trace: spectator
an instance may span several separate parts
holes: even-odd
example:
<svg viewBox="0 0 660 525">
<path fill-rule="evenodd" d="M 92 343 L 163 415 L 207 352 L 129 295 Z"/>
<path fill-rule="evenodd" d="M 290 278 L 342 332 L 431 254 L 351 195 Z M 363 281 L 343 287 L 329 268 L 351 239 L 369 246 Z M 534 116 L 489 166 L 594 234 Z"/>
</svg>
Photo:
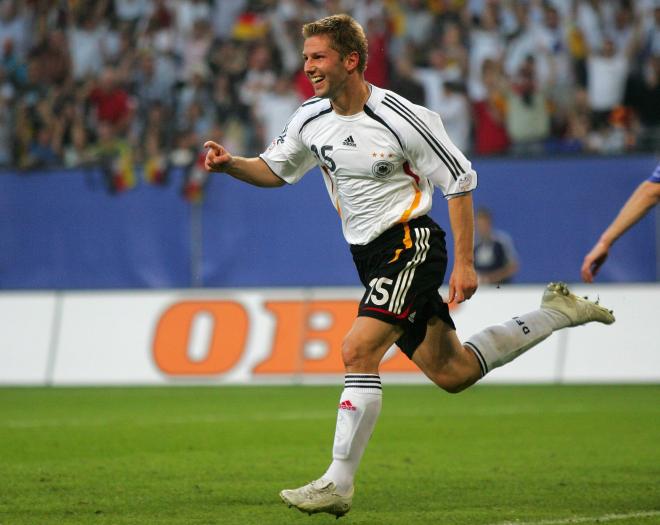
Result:
<svg viewBox="0 0 660 525">
<path fill-rule="evenodd" d="M 421 50 L 430 40 L 432 35 L 434 18 L 432 14 L 427 8 L 423 0 L 402 0 L 401 5 L 405 22 L 404 29 L 404 38 L 412 43 L 416 49 Z M 381 2 L 372 1 L 371 4 L 380 4 Z M 358 22 L 364 22 L 358 19 Z"/>
<path fill-rule="evenodd" d="M 598 52 L 589 51 L 587 62 L 587 86 L 590 106 L 592 110 L 592 118 L 594 126 L 601 126 L 607 123 L 611 111 L 623 102 L 624 91 L 629 69 L 629 64 L 634 50 L 632 46 L 627 49 L 617 49 L 614 41 L 607 37 L 603 43 L 602 50 Z"/>
<path fill-rule="evenodd" d="M 59 163 L 59 156 L 55 150 L 52 143 L 53 135 L 52 129 L 47 126 L 39 128 L 29 145 L 28 154 L 27 168 L 37 168 L 51 165 L 55 165 Z"/>
<path fill-rule="evenodd" d="M 415 78 L 424 88 L 425 97 L 423 105 L 434 111 L 438 113 L 443 104 L 445 75 L 444 71 L 447 65 L 446 56 L 442 48 L 438 47 L 434 47 L 427 52 L 427 67 L 420 67 L 415 69 Z"/>
<path fill-rule="evenodd" d="M 512 239 L 507 233 L 493 228 L 493 220 L 492 213 L 487 208 L 479 208 L 476 214 L 476 235 L 474 252 L 475 266 L 480 283 L 499 284 L 511 282 L 519 267 L 517 254 Z"/>
<path fill-rule="evenodd" d="M 212 98 L 210 82 L 210 71 L 208 67 L 205 63 L 198 63 L 191 69 L 191 77 L 188 82 L 184 84 L 179 93 L 177 99 L 177 110 L 178 108 L 177 122 L 180 129 L 187 128 L 186 117 L 189 106 L 194 102 L 200 103 L 206 107 L 210 107 Z"/>
<path fill-rule="evenodd" d="M 194 35 L 196 21 L 211 21 L 211 7 L 206 0 L 179 0 L 174 3 L 175 7 L 175 18 L 179 36 L 185 40 Z"/>
<path fill-rule="evenodd" d="M 498 18 L 497 6 L 493 3 L 488 3 L 484 8 L 482 15 L 475 18 L 470 34 L 470 47 L 468 81 L 468 94 L 470 99 L 475 102 L 480 102 L 487 98 L 487 89 L 484 83 L 484 63 L 487 59 L 496 64 L 502 59 L 505 49 L 505 43 L 498 30 Z"/>
<path fill-rule="evenodd" d="M 0 49 L 4 49 L 5 46 L 9 41 L 19 60 L 24 59 L 28 53 L 29 47 L 29 36 L 32 32 L 29 20 L 29 12 L 27 7 L 18 8 L 22 4 L 15 0 L 3 0 L 0 4 Z"/>
<path fill-rule="evenodd" d="M 469 102 L 465 93 L 465 87 L 460 83 L 448 81 L 444 83 L 443 90 L 444 88 L 443 103 L 439 112 L 448 135 L 455 145 L 462 151 L 471 151 L 470 139 L 471 125 L 470 118 L 471 118 Z"/>
<path fill-rule="evenodd" d="M 509 150 L 510 141 L 505 124 L 506 117 L 505 89 L 500 64 L 490 59 L 486 59 L 483 63 L 483 78 L 481 82 L 485 90 L 485 98 L 474 103 L 473 107 L 475 132 L 475 152 L 482 155 L 501 154 Z"/>
<path fill-rule="evenodd" d="M 394 92 L 398 93 L 403 97 L 418 105 L 425 105 L 425 91 L 424 87 L 418 80 L 411 60 L 406 54 L 402 54 L 396 60 L 394 66 L 394 72 L 390 82 L 390 87 Z"/>
<path fill-rule="evenodd" d="M 146 111 L 146 116 L 143 125 L 136 134 L 139 138 L 138 145 L 144 145 L 144 151 L 137 151 L 143 158 L 154 158 L 158 156 L 162 156 L 172 142 L 174 130 L 172 126 L 168 124 L 172 116 L 168 106 L 162 102 L 157 100 L 153 100 L 148 107 Z"/>
<path fill-rule="evenodd" d="M 539 79 L 544 87 L 545 92 L 552 107 L 555 128 L 559 135 L 563 132 L 571 112 L 571 108 L 577 81 L 574 58 L 571 53 L 570 30 L 569 25 L 562 22 L 560 12 L 555 6 L 548 4 L 544 7 L 542 23 L 536 28 L 537 38 L 537 44 L 536 53 L 547 58 L 547 78 L 543 80 Z"/>
<path fill-rule="evenodd" d="M 70 140 L 64 143 L 61 155 L 62 160 L 65 167 L 73 167 L 81 165 L 88 160 L 87 152 L 89 139 L 87 131 L 82 120 L 81 115 L 77 114 L 72 123 L 70 131 Z"/>
<path fill-rule="evenodd" d="M 452 20 L 443 25 L 440 48 L 444 51 L 445 57 L 444 77 L 446 81 L 457 82 L 465 82 L 466 77 L 468 70 L 468 61 L 469 53 L 463 42 L 464 38 L 460 25 Z"/>
<path fill-rule="evenodd" d="M 229 76 L 224 74 L 218 74 L 215 78 L 212 96 L 213 103 L 216 115 L 216 120 L 221 123 L 227 122 L 232 119 L 245 120 L 249 112 L 249 108 L 240 103 L 234 89 L 234 87 Z"/>
<path fill-rule="evenodd" d="M 190 132 L 196 136 L 197 143 L 201 141 L 210 134 L 212 128 L 214 128 L 216 124 L 213 112 L 206 110 L 207 105 L 202 105 L 199 100 L 193 99 L 187 108 L 185 115 L 185 126 Z"/>
<path fill-rule="evenodd" d="M 115 15 L 120 22 L 129 24 L 129 27 L 135 28 L 141 19 L 145 18 L 149 12 L 150 4 L 149 0 L 113 0 Z"/>
<path fill-rule="evenodd" d="M 172 148 L 176 129 L 189 138 L 194 134 L 186 120 L 202 106 L 213 110 L 209 121 L 195 117 L 196 127 L 220 126 L 236 151 L 254 155 L 272 132 L 254 132 L 267 125 L 262 100 L 283 95 L 276 86 L 281 75 L 292 77 L 296 95 L 304 100 L 314 94 L 309 81 L 301 71 L 299 24 L 332 12 L 346 11 L 360 19 L 369 32 L 371 48 L 367 78 L 376 85 L 395 87 L 396 91 L 443 114 L 448 133 L 465 149 L 472 139 L 477 154 L 506 154 L 511 134 L 516 152 L 533 153 L 540 148 L 526 146 L 533 128 L 522 121 L 537 123 L 534 145 L 547 133 L 538 131 L 550 116 L 548 147 L 561 152 L 612 152 L 655 148 L 658 142 L 658 73 L 660 50 L 660 8 L 653 2 L 571 0 L 428 2 L 424 0 L 325 0 L 259 0 L 99 0 L 95 2 L 25 2 L 0 0 L 0 85 L 3 111 L 1 128 L 10 134 L 1 149 L 14 165 L 29 166 L 29 151 L 45 145 L 44 119 L 51 118 L 50 143 L 56 155 L 42 156 L 42 162 L 82 163 L 97 145 L 97 118 L 118 127 L 143 159 L 148 149 Z M 534 56 L 536 87 L 527 91 L 518 74 L 529 55 Z M 446 83 L 466 84 L 474 120 L 473 136 L 469 135 L 464 96 Z M 174 122 L 172 133 L 151 133 L 154 104 L 165 122 Z M 113 69 L 115 90 L 111 96 L 102 89 L 107 69 Z M 410 75 L 413 67 L 425 88 Z M 121 117 L 108 120 L 106 110 Z M 582 87 L 590 95 L 585 102 Z"/>
<path fill-rule="evenodd" d="M 255 119 L 260 125 L 261 136 L 264 149 L 280 134 L 290 117 L 301 104 L 301 100 L 295 93 L 290 79 L 285 76 L 279 76 L 276 82 L 274 89 L 261 94 L 254 107 Z"/>
<path fill-rule="evenodd" d="M 27 63 L 18 57 L 15 51 L 15 46 L 13 40 L 7 38 L 2 45 L 2 56 L 0 59 L 0 67 L 2 67 L 5 72 L 6 78 L 13 86 L 20 88 L 27 83 Z"/>
<path fill-rule="evenodd" d="M 230 36 L 237 18 L 244 10 L 249 0 L 234 0 L 230 2 L 223 0 L 214 0 L 213 5 L 213 12 L 211 19 L 214 26 L 214 34 L 219 38 L 226 41 Z"/>
<path fill-rule="evenodd" d="M 641 124 L 640 143 L 643 149 L 652 151 L 660 142 L 660 96 L 660 49 L 657 54 L 648 58 L 643 64 L 641 71 L 630 78 L 626 91 L 626 106 L 634 110 Z"/>
<path fill-rule="evenodd" d="M 193 28 L 190 37 L 185 39 L 181 46 L 182 68 L 181 79 L 185 82 L 191 79 L 192 75 L 197 72 L 200 65 L 205 63 L 213 42 L 213 35 L 210 24 L 205 19 L 198 19 L 193 22 Z"/>
<path fill-rule="evenodd" d="M 12 146 L 13 114 L 12 108 L 13 88 L 4 78 L 4 70 L 0 66 L 0 167 L 9 166 L 12 159 Z"/>
<path fill-rule="evenodd" d="M 260 43 L 255 46 L 250 53 L 248 61 L 248 65 L 241 88 L 241 97 L 244 103 L 251 105 L 265 92 L 272 89 L 275 83 L 276 77 L 273 67 L 273 62 L 270 49 L 264 44 Z"/>
<path fill-rule="evenodd" d="M 106 66 L 99 79 L 92 87 L 89 96 L 89 101 L 93 108 L 95 117 L 98 122 L 109 125 L 112 129 L 114 136 L 120 136 L 127 131 L 134 113 L 134 108 L 128 93 L 119 83 L 116 69 L 111 66 Z"/>
<path fill-rule="evenodd" d="M 543 141 L 548 138 L 550 130 L 550 119 L 547 101 L 543 92 L 539 89 L 536 75 L 535 58 L 530 55 L 521 66 L 516 79 L 511 83 L 507 92 L 506 103 L 507 107 L 506 118 L 507 131 L 513 145 L 512 152 L 518 155 L 524 155 L 543 152 Z"/>
<path fill-rule="evenodd" d="M 103 43 L 106 32 L 100 21 L 103 4 L 108 2 L 98 2 L 94 8 L 86 4 L 86 10 L 81 11 L 79 15 L 71 14 L 72 21 L 68 35 L 69 39 L 69 49 L 72 62 L 74 79 L 81 80 L 101 74 L 104 62 L 104 52 Z"/>
<path fill-rule="evenodd" d="M 174 104 L 175 66 L 167 55 L 162 55 L 151 52 L 144 52 L 138 60 L 138 65 L 133 74 L 132 84 L 135 86 L 135 92 L 140 114 L 144 115 L 151 104 L 157 101 L 171 108 Z"/>
<path fill-rule="evenodd" d="M 368 41 L 368 64 L 369 66 L 365 72 L 365 77 L 367 81 L 377 86 L 387 88 L 389 84 L 389 74 L 388 51 L 389 42 L 386 19 L 381 16 L 370 18 L 365 28 Z"/>
</svg>

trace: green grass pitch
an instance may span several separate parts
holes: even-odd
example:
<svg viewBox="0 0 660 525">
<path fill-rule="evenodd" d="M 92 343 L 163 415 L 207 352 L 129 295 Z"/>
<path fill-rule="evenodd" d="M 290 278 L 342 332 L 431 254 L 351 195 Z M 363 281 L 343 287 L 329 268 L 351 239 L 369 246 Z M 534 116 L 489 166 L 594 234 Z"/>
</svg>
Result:
<svg viewBox="0 0 660 525">
<path fill-rule="evenodd" d="M 311 524 L 336 523 L 330 515 L 308 516 L 285 506 L 278 498 L 279 489 L 296 487 L 322 474 L 330 458 L 340 386 L 334 387 L 296 387 L 39 388 L 0 388 L 0 525 L 93 524 L 121 525 L 234 524 Z M 358 475 L 353 508 L 340 524 L 543 525 L 614 523 L 633 525 L 660 524 L 660 386 L 477 386 L 455 397 L 430 386 L 393 386 L 385 381 L 383 411 Z"/>
</svg>

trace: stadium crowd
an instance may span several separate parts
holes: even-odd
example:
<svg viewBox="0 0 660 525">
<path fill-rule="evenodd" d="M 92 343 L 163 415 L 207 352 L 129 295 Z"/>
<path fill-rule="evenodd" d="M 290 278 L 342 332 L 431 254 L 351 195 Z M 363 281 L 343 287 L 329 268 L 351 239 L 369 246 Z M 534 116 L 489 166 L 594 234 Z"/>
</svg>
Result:
<svg viewBox="0 0 660 525">
<path fill-rule="evenodd" d="M 451 137 L 461 149 L 475 155 L 585 153 L 617 153 L 658 148 L 660 133 L 660 0 L 94 0 L 0 0 L 0 165 L 24 169 L 77 165 L 109 158 L 120 165 L 143 163 L 148 176 L 157 181 L 168 165 L 193 163 L 205 138 L 221 141 L 237 154 L 258 154 L 280 131 L 289 116 L 313 91 L 302 73 L 300 24 L 331 13 L 348 12 L 364 26 L 369 42 L 368 80 L 439 112 Z"/>
</svg>

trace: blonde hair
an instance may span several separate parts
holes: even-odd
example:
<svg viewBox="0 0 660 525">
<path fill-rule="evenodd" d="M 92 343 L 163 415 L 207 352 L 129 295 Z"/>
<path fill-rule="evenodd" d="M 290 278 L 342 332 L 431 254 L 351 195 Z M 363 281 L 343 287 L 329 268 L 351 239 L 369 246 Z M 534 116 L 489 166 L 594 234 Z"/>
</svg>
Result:
<svg viewBox="0 0 660 525">
<path fill-rule="evenodd" d="M 342 59 L 351 53 L 355 52 L 359 55 L 359 60 L 357 69 L 361 73 L 365 71 L 367 65 L 368 53 L 368 46 L 366 37 L 363 28 L 358 22 L 348 15 L 344 14 L 328 16 L 313 22 L 308 23 L 303 25 L 302 32 L 304 38 L 320 35 L 328 35 L 331 40 L 331 47 L 339 53 Z"/>
</svg>

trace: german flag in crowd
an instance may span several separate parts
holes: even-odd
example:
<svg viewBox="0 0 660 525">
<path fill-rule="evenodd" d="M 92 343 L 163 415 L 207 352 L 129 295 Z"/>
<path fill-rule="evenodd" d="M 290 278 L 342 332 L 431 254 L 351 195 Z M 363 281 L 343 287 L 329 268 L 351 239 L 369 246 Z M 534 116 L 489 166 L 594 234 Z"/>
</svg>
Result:
<svg viewBox="0 0 660 525">
<path fill-rule="evenodd" d="M 157 155 L 148 158 L 144 164 L 143 177 L 148 184 L 159 185 L 163 185 L 167 183 L 168 177 L 168 167 L 163 155 Z"/>
<path fill-rule="evenodd" d="M 136 185 L 136 181 L 132 149 L 128 143 L 122 141 L 117 143 L 117 151 L 116 156 L 112 159 L 111 166 L 110 179 L 112 191 L 119 193 L 126 191 L 132 188 Z"/>
<path fill-rule="evenodd" d="M 204 190 L 208 182 L 209 175 L 204 166 L 206 154 L 205 152 L 201 152 L 194 163 L 189 168 L 186 173 L 182 190 L 183 197 L 190 203 L 199 203 L 203 200 L 204 194 Z"/>
</svg>

